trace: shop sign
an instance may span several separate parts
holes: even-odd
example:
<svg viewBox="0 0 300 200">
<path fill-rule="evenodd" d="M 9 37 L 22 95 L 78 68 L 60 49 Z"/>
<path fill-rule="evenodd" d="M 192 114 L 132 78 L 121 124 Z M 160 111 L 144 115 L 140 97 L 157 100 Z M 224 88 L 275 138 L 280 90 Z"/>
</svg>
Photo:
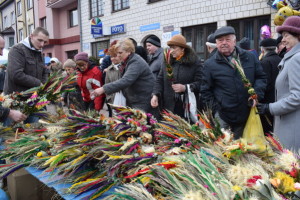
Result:
<svg viewBox="0 0 300 200">
<path fill-rule="evenodd" d="M 155 24 L 151 24 L 140 26 L 140 32 L 148 31 L 151 30 L 160 29 L 160 23 L 153 23 Z"/>
<path fill-rule="evenodd" d="M 111 26 L 111 33 L 112 35 L 115 34 L 125 33 L 126 32 L 125 28 L 125 24 L 121 24 L 119 25 Z"/>
</svg>

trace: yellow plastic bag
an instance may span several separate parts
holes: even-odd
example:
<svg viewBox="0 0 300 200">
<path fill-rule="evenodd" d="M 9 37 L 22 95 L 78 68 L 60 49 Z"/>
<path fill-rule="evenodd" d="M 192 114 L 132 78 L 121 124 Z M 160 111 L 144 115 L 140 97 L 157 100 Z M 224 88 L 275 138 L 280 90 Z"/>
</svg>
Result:
<svg viewBox="0 0 300 200">
<path fill-rule="evenodd" d="M 263 129 L 260 117 L 257 113 L 257 109 L 256 107 L 252 107 L 245 127 L 243 132 L 243 136 L 242 138 L 248 143 L 251 148 L 249 150 L 254 152 L 262 156 L 270 156 L 274 155 L 273 151 L 272 150 L 267 142 L 265 138 Z"/>
</svg>

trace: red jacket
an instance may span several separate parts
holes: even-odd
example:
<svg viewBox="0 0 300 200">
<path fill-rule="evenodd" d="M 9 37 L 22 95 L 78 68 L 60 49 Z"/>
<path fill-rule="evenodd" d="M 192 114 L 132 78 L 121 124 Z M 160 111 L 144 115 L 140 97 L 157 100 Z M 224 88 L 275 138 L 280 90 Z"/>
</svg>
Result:
<svg viewBox="0 0 300 200">
<path fill-rule="evenodd" d="M 89 102 L 92 101 L 90 94 L 92 91 L 103 86 L 102 75 L 102 73 L 100 69 L 96 66 L 89 66 L 89 67 L 86 71 L 82 72 L 79 72 L 78 75 L 77 82 L 81 90 L 81 93 L 85 102 Z M 100 110 L 104 107 L 103 106 L 105 100 L 105 96 L 104 94 L 95 98 L 94 99 L 95 110 Z"/>
</svg>

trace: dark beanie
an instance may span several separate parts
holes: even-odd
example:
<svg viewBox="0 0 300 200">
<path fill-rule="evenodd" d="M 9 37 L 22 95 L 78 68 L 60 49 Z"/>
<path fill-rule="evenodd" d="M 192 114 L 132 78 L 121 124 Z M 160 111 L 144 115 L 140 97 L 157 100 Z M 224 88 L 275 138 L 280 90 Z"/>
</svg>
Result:
<svg viewBox="0 0 300 200">
<path fill-rule="evenodd" d="M 158 47 L 161 47 L 161 43 L 160 39 L 156 36 L 154 35 L 149 36 L 146 40 L 146 44 L 147 42 L 152 44 Z"/>
<path fill-rule="evenodd" d="M 277 41 L 277 45 L 279 45 L 281 42 L 283 38 L 283 36 L 279 36 L 276 40 Z"/>
<path fill-rule="evenodd" d="M 239 45 L 242 49 L 249 50 L 250 48 L 250 40 L 246 37 L 245 37 L 241 39 Z"/>
<path fill-rule="evenodd" d="M 265 47 L 276 47 L 277 45 L 277 41 L 276 40 L 271 38 L 266 38 L 268 39 L 265 39 L 260 42 L 260 46 Z"/>
<path fill-rule="evenodd" d="M 79 53 L 74 56 L 74 60 L 76 61 L 80 60 L 88 62 L 88 54 L 85 52 L 81 52 Z"/>
</svg>

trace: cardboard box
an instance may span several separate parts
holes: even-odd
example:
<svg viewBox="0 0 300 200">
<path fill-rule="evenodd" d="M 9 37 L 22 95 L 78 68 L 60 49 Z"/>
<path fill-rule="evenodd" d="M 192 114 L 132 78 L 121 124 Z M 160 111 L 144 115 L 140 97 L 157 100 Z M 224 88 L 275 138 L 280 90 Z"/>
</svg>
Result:
<svg viewBox="0 0 300 200">
<path fill-rule="evenodd" d="M 58 199 L 62 199 L 53 188 L 50 188 L 46 185 L 39 181 L 39 180 L 29 173 L 23 168 L 21 168 L 8 176 L 7 181 L 7 186 L 8 192 L 11 198 L 11 200 L 45 200 Z"/>
</svg>

